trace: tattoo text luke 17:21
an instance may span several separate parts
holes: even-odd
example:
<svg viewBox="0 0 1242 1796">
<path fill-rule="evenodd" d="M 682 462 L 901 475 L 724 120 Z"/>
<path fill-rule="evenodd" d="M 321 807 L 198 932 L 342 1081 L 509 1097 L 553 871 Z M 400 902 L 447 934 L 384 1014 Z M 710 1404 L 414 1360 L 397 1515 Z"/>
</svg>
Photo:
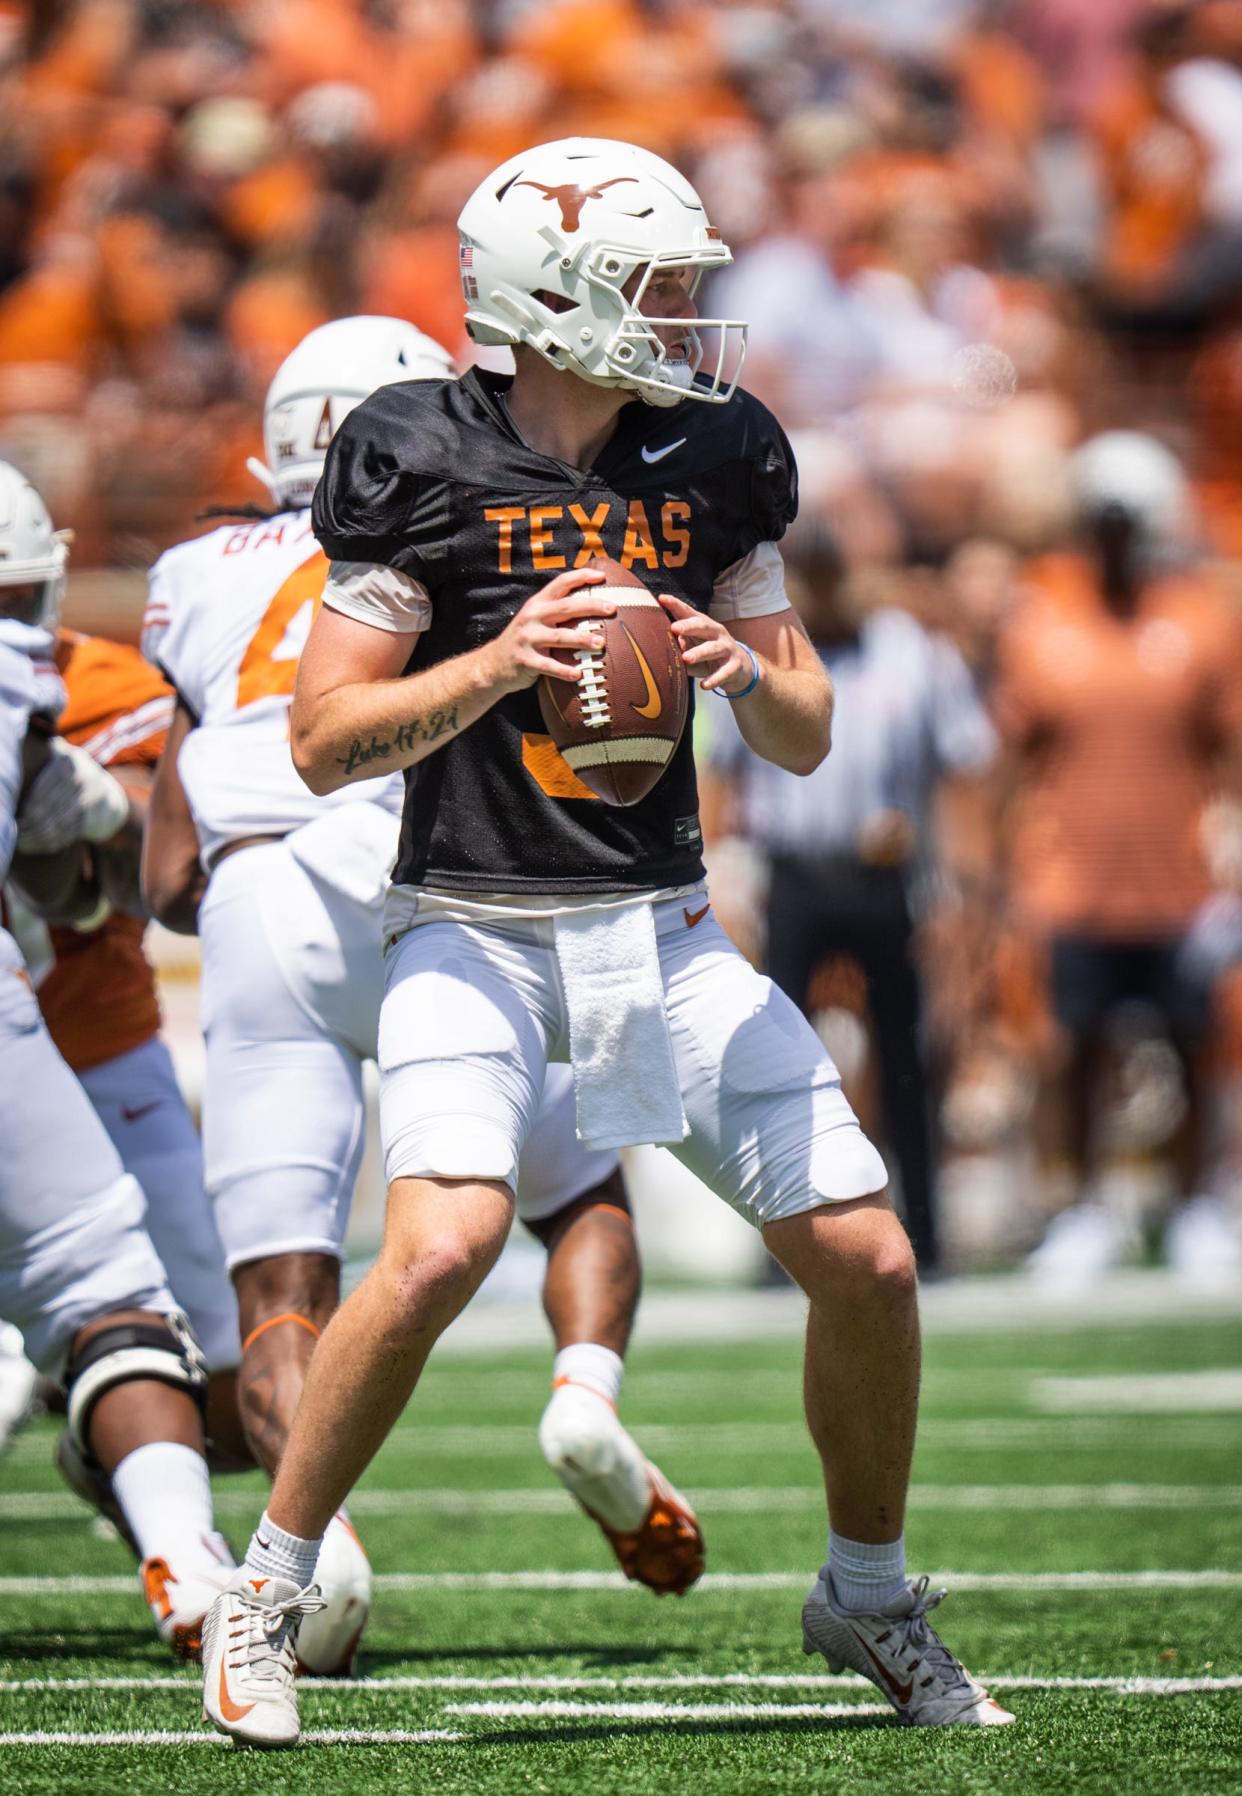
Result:
<svg viewBox="0 0 1242 1796">
<path fill-rule="evenodd" d="M 346 755 L 335 758 L 345 771 L 346 777 L 350 777 L 361 768 L 407 751 L 420 741 L 433 743 L 458 729 L 458 712 L 455 706 L 447 709 L 432 710 L 425 718 L 411 720 L 398 725 L 392 735 L 382 737 L 373 732 L 368 742 L 355 736 Z"/>
</svg>

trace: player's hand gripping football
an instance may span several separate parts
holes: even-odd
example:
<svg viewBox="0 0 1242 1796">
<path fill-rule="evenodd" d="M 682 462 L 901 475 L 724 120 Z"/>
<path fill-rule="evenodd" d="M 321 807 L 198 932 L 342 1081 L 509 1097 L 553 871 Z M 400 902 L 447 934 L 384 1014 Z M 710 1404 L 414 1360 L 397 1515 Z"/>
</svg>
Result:
<svg viewBox="0 0 1242 1796">
<path fill-rule="evenodd" d="M 504 631 L 486 647 L 488 683 L 503 692 L 532 687 L 541 675 L 573 683 L 581 677 L 579 665 L 556 658 L 552 651 L 604 647 L 603 635 L 581 631 L 582 621 L 616 615 L 616 605 L 610 600 L 592 596 L 590 589 L 604 581 L 603 573 L 590 567 L 562 572 L 524 603 Z"/>
<path fill-rule="evenodd" d="M 672 595 L 659 594 L 659 601 L 671 619 L 671 631 L 678 641 L 686 671 L 707 691 L 721 689 L 727 694 L 741 692 L 751 681 L 754 671 L 749 652 L 739 644 L 722 623 Z"/>
</svg>

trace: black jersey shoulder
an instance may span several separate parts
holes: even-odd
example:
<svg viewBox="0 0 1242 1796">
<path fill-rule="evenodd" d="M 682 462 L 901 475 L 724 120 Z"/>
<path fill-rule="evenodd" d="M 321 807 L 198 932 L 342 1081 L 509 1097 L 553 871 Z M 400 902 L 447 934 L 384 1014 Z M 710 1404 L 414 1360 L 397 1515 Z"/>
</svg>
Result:
<svg viewBox="0 0 1242 1796">
<path fill-rule="evenodd" d="M 460 414 L 460 382 L 454 378 L 400 383 L 378 389 L 348 414 L 331 443 L 312 507 L 314 534 L 332 559 L 382 562 L 423 577 L 442 537 L 448 502 L 445 481 L 467 452 L 468 423 Z"/>
<path fill-rule="evenodd" d="M 638 402 L 625 408 L 615 436 L 598 459 L 598 466 L 622 479 L 649 471 L 674 483 L 687 478 L 728 509 L 738 527 L 740 555 L 760 541 L 779 539 L 796 516 L 798 491 L 796 461 L 787 437 L 770 409 L 753 395 L 739 387 L 724 405 L 688 399 L 671 408 L 657 408 Z"/>
</svg>

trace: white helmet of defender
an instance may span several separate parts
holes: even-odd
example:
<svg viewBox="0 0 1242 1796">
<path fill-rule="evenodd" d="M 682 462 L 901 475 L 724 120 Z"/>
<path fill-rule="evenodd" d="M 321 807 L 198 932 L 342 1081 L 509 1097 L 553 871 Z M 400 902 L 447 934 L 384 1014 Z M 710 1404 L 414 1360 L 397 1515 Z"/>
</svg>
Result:
<svg viewBox="0 0 1242 1796">
<path fill-rule="evenodd" d="M 336 320 L 312 330 L 281 363 L 268 389 L 264 411 L 265 465 L 252 458 L 247 465 L 280 505 L 291 508 L 309 505 L 320 476 L 329 443 L 347 414 L 379 387 L 404 381 L 453 377 L 453 359 L 441 345 L 405 321 L 390 317 L 362 315 Z"/>
<path fill-rule="evenodd" d="M 1127 514 L 1148 550 L 1169 549 L 1184 545 L 1192 524 L 1190 490 L 1183 468 L 1174 454 L 1155 438 L 1139 431 L 1113 430 L 1096 435 L 1077 448 L 1069 462 L 1072 495 L 1079 514 L 1088 517 L 1114 508 Z"/>
<path fill-rule="evenodd" d="M 55 530 L 41 497 L 22 473 L 10 464 L 0 461 L 0 616 L 53 632 L 59 620 L 71 532 Z"/>
<path fill-rule="evenodd" d="M 605 139 L 571 138 L 536 147 L 503 163 L 472 195 L 459 217 L 461 275 L 469 334 L 481 346 L 530 346 L 554 366 L 600 385 L 632 390 L 652 405 L 669 406 L 688 398 L 724 404 L 733 394 L 744 358 L 746 324 L 719 318 L 650 318 L 641 313 L 643 296 L 662 270 L 688 271 L 688 297 L 704 271 L 726 266 L 733 259 L 690 183 L 669 163 L 637 146 Z M 714 365 L 698 379 L 704 360 L 703 333 L 714 333 Z M 686 354 L 670 353 L 667 342 L 678 326 Z"/>
</svg>

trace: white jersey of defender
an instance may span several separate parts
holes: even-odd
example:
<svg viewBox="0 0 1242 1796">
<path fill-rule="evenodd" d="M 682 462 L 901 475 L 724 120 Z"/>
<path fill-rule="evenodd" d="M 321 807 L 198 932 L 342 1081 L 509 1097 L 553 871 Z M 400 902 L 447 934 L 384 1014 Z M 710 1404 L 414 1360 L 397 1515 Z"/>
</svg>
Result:
<svg viewBox="0 0 1242 1796">
<path fill-rule="evenodd" d="M 312 794 L 297 774 L 290 755 L 288 719 L 298 661 L 327 577 L 327 563 L 312 534 L 310 510 L 301 509 L 251 523 L 230 524 L 167 551 L 153 567 L 142 641 L 144 653 L 163 670 L 198 720 L 179 752 L 178 770 L 197 827 L 203 864 L 210 867 L 223 847 L 246 836 L 288 834 L 328 812 L 370 803 L 393 816 L 390 863 L 403 796 L 400 774 L 356 783 L 324 798 Z M 388 866 L 360 868 L 356 852 L 350 856 L 352 878 L 362 886 L 386 878 Z"/>
<path fill-rule="evenodd" d="M 23 1330 L 27 1354 L 47 1373 L 57 1375 L 77 1328 L 93 1317 L 119 1308 L 173 1309 L 164 1274 L 143 1226 L 145 1202 L 140 1186 L 124 1170 L 97 1116 L 45 1030 L 16 940 L 0 926 L 0 1214 L 0 1314 Z M 16 838 L 16 808 L 21 785 L 23 744 L 33 710 L 55 708 L 55 677 L 4 638 L 21 639 L 23 628 L 7 620 L 0 630 L 0 882 L 8 871 Z"/>
</svg>

